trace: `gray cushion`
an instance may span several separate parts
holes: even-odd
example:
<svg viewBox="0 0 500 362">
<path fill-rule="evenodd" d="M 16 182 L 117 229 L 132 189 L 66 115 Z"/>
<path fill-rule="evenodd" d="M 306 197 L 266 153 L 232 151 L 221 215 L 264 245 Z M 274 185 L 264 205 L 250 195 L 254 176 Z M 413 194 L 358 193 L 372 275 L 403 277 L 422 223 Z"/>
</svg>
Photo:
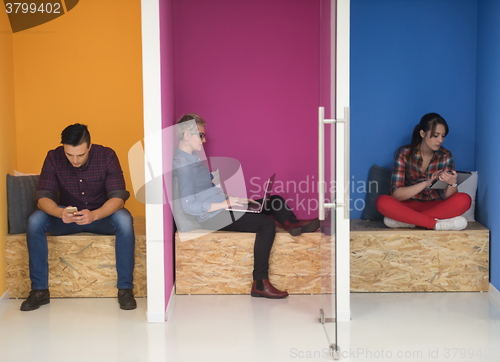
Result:
<svg viewBox="0 0 500 362">
<path fill-rule="evenodd" d="M 478 171 L 472 171 L 472 175 L 466 180 L 458 186 L 458 192 L 468 193 L 472 200 L 471 207 L 462 215 L 466 218 L 468 222 L 475 222 L 475 211 L 476 197 L 478 178 Z"/>
<path fill-rule="evenodd" d="M 25 176 L 17 176 L 7 175 L 7 189 L 8 217 L 9 233 L 12 234 L 26 233 L 27 229 L 28 218 L 37 208 L 35 198 L 35 194 L 39 177 L 39 175 Z"/>
<path fill-rule="evenodd" d="M 366 203 L 363 213 L 362 218 L 366 220 L 383 220 L 383 216 L 376 208 L 376 199 L 381 195 L 390 195 L 390 185 L 392 173 L 391 169 L 381 167 L 374 165 L 370 168 L 368 182 L 366 189 L 367 190 Z"/>
</svg>

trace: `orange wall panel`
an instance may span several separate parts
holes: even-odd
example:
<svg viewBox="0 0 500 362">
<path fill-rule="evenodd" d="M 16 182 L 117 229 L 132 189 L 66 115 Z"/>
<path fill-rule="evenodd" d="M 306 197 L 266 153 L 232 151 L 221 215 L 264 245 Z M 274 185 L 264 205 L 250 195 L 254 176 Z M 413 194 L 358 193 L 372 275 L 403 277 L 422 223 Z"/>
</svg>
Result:
<svg viewBox="0 0 500 362">
<path fill-rule="evenodd" d="M 12 36 L 8 20 L 7 15 L 4 11 L 0 11 L 0 117 L 0 298 L 6 290 L 5 253 L 5 236 L 8 232 L 7 221 L 6 174 L 13 172 L 16 164 L 16 130 L 14 100 L 14 77 Z"/>
<path fill-rule="evenodd" d="M 16 121 L 17 131 L 17 169 L 28 174 L 40 172 L 46 153 L 60 144 L 60 133 L 68 125 L 79 122 L 89 126 L 93 143 L 109 146 L 117 152 L 125 175 L 127 187 L 131 194 L 126 206 L 134 216 L 144 215 L 144 205 L 133 197 L 128 164 L 128 149 L 143 137 L 143 122 L 140 0 L 86 0 L 78 3 L 72 10 L 60 17 L 49 22 L 13 35 Z"/>
</svg>

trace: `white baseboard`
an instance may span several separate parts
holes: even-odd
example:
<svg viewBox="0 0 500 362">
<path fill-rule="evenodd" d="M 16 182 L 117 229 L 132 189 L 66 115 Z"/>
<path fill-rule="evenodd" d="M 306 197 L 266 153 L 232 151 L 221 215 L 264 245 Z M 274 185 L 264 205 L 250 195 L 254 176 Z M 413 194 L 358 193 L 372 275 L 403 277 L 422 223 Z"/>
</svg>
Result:
<svg viewBox="0 0 500 362">
<path fill-rule="evenodd" d="M 174 295 L 175 297 L 175 283 L 172 288 L 171 295 L 165 310 L 165 313 L 157 313 L 159 312 L 152 313 L 150 312 L 146 313 L 148 323 L 163 323 L 168 320 L 170 311 L 172 310 L 175 300 Z"/>
<path fill-rule="evenodd" d="M 5 291 L 3 295 L 0 298 L 0 306 L 1 306 L 6 303 L 6 302 L 8 299 L 8 291 Z"/>
<path fill-rule="evenodd" d="M 8 291 L 5 291 L 3 295 L 0 297 L 0 301 L 8 299 Z"/>
<path fill-rule="evenodd" d="M 351 315 L 351 310 L 349 309 L 338 309 L 337 312 L 337 319 L 339 322 L 342 321 L 350 321 L 352 316 Z"/>
<path fill-rule="evenodd" d="M 492 304 L 496 306 L 499 310 L 500 312 L 500 291 L 497 289 L 491 284 L 490 282 L 488 291 L 489 295 L 489 298 Z"/>
<path fill-rule="evenodd" d="M 150 312 L 146 313 L 148 323 L 164 323 L 165 321 L 165 314 L 163 313 L 155 313 Z"/>
</svg>

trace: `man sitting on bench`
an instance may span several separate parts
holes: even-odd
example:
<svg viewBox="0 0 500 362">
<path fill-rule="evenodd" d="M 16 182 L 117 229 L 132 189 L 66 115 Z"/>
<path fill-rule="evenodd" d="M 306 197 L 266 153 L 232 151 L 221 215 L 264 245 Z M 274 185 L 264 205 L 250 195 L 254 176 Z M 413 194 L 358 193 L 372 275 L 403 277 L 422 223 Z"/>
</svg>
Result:
<svg viewBox="0 0 500 362">
<path fill-rule="evenodd" d="M 109 235 L 116 234 L 116 266 L 118 277 L 118 300 L 121 309 L 129 310 L 137 308 L 133 293 L 133 276 L 135 239 L 132 215 L 123 207 L 130 193 L 125 190 L 125 183 L 122 170 L 115 152 L 110 148 L 91 143 L 87 126 L 80 124 L 73 124 L 64 129 L 61 135 L 62 146 L 48 152 L 39 179 L 36 197 L 39 209 L 31 215 L 28 222 L 27 239 L 31 285 L 32 289 L 29 296 L 21 305 L 21 311 L 32 311 L 50 302 L 50 294 L 48 288 L 48 250 L 46 234 L 48 232 L 54 235 L 65 235 L 83 232 Z M 58 191 L 60 199 L 59 204 L 55 201 Z"/>
</svg>

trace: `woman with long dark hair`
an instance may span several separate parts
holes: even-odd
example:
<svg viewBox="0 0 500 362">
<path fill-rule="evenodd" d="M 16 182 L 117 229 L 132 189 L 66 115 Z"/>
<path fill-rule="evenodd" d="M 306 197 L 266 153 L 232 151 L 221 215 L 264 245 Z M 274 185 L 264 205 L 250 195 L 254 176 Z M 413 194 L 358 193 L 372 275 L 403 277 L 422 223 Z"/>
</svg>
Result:
<svg viewBox="0 0 500 362">
<path fill-rule="evenodd" d="M 461 215 L 471 207 L 471 197 L 465 193 L 459 193 L 457 189 L 457 174 L 454 168 L 454 160 L 451 152 L 441 146 L 450 131 L 446 122 L 438 113 L 430 113 L 423 116 L 419 124 L 414 128 L 411 144 L 400 147 L 396 152 L 391 182 L 391 195 L 382 195 L 377 200 L 377 209 L 385 216 L 384 223 L 391 228 L 411 228 L 419 226 L 429 229 L 442 230 L 461 230 L 467 227 L 467 220 Z M 436 178 L 449 184 L 446 189 L 431 189 L 431 185 Z"/>
</svg>

